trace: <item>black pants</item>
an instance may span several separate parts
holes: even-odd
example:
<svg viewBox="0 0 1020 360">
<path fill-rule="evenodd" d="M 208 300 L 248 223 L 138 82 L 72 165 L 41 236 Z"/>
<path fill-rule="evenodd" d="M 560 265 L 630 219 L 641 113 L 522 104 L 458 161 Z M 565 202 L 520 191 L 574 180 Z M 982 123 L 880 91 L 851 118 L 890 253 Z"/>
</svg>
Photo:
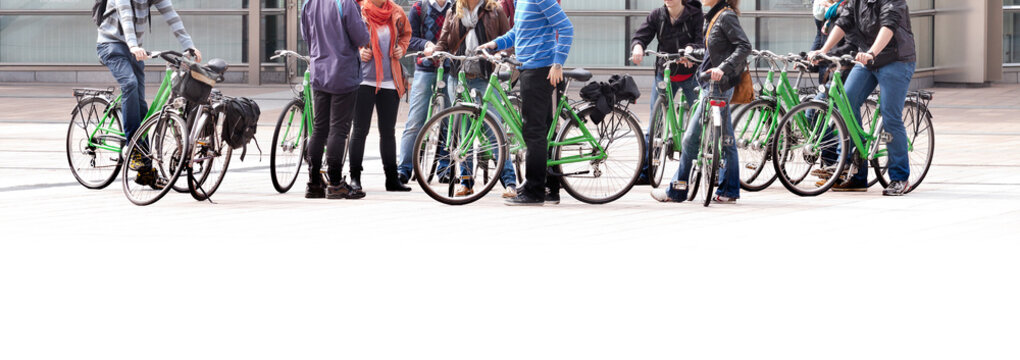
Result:
<svg viewBox="0 0 1020 360">
<path fill-rule="evenodd" d="M 358 99 L 355 110 L 355 119 L 350 150 L 350 173 L 361 175 L 365 148 L 365 143 L 371 127 L 373 107 L 377 114 L 380 137 L 380 152 L 385 173 L 388 177 L 395 177 L 397 169 L 396 154 L 395 127 L 400 98 L 396 90 L 386 89 L 380 89 L 377 93 L 375 87 L 362 85 L 358 91 Z"/>
<path fill-rule="evenodd" d="M 308 146 L 309 168 L 310 183 L 321 183 L 320 173 L 324 147 L 325 146 L 329 180 L 333 185 L 338 185 L 342 178 L 344 154 L 353 119 L 353 115 L 350 110 L 356 102 L 358 93 L 354 91 L 344 94 L 333 94 L 322 91 L 314 91 L 314 126 Z"/>
<path fill-rule="evenodd" d="M 543 198 L 547 187 L 554 193 L 559 191 L 559 177 L 550 178 L 547 171 L 548 149 L 548 133 L 553 120 L 552 114 L 554 103 L 554 88 L 547 78 L 551 67 L 522 70 L 519 78 L 521 91 L 523 124 L 522 135 L 527 146 L 526 163 L 526 180 L 523 191 L 534 197 Z"/>
</svg>

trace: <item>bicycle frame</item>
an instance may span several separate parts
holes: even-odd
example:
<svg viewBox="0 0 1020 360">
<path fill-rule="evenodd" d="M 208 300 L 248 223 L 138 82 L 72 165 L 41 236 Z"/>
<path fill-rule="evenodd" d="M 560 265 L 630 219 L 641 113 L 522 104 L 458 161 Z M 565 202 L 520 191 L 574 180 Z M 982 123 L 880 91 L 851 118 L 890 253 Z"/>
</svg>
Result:
<svg viewBox="0 0 1020 360">
<path fill-rule="evenodd" d="M 104 135 L 115 135 L 122 138 L 126 137 L 126 133 L 113 128 L 109 123 L 112 119 L 111 114 L 112 112 L 120 109 L 123 94 L 119 94 L 105 110 L 103 116 L 93 131 L 89 135 L 89 145 L 98 148 L 110 151 L 121 152 L 121 146 L 115 146 L 108 144 L 106 136 L 97 136 L 101 130 Z M 169 99 L 171 92 L 170 88 L 173 69 L 167 67 L 164 77 L 154 99 L 145 116 L 142 121 L 149 119 L 153 115 L 160 112 Z M 79 107 L 78 112 L 82 111 Z M 127 142 L 131 139 L 125 139 Z"/>
<path fill-rule="evenodd" d="M 673 87 L 670 79 L 672 76 L 668 61 L 664 69 L 663 84 L 665 84 L 664 88 L 660 94 L 660 99 L 667 103 L 666 120 L 672 134 L 672 142 L 674 150 L 678 152 L 682 152 L 683 136 L 687 129 L 684 125 L 684 117 L 687 111 L 685 110 L 698 111 L 702 101 L 695 101 L 691 109 L 687 109 L 686 95 L 681 90 L 680 94 L 680 106 L 679 110 L 674 99 Z M 654 85 L 659 87 L 659 84 Z"/>
<path fill-rule="evenodd" d="M 314 107 L 312 103 L 313 99 L 311 85 L 311 74 L 310 69 L 306 69 L 303 77 L 301 98 L 303 103 L 302 119 L 299 127 L 298 128 L 299 134 L 307 129 L 310 138 L 313 129 Z M 291 130 L 291 125 L 294 119 L 293 113 L 291 113 L 286 130 L 281 138 L 281 142 L 286 141 L 289 137 L 289 133 Z M 280 144 L 286 146 L 285 142 Z"/>
</svg>

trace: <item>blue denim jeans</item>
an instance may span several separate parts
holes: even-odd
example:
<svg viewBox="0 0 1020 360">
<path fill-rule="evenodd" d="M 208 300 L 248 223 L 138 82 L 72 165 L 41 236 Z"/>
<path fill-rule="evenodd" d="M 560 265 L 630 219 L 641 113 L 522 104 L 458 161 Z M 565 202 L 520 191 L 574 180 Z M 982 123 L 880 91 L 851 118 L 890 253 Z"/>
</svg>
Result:
<svg viewBox="0 0 1020 360">
<path fill-rule="evenodd" d="M 693 75 L 691 78 L 681 82 L 670 82 L 671 87 L 671 91 L 674 96 L 674 101 L 678 91 L 682 90 L 685 96 L 686 105 L 689 109 L 697 99 L 698 94 L 697 91 L 698 84 L 696 79 Z M 656 110 L 654 107 L 659 95 L 658 85 L 664 78 L 662 74 L 657 74 L 652 88 L 649 123 L 645 130 L 650 131 Z M 647 179 L 647 170 L 650 159 L 651 151 L 651 146 L 646 146 L 646 152 L 640 177 L 643 180 Z M 650 144 L 650 136 L 646 131 L 645 138 L 645 143 Z"/>
<path fill-rule="evenodd" d="M 410 92 L 410 103 L 408 117 L 400 142 L 400 153 L 398 169 L 398 173 L 410 178 L 413 168 L 413 164 L 412 159 L 414 142 L 419 134 L 423 125 L 427 121 L 428 109 L 430 105 L 437 75 L 435 72 L 417 71 L 414 76 Z M 445 105 L 450 106 L 449 98 L 445 98 Z"/>
<path fill-rule="evenodd" d="M 716 194 L 731 198 L 739 198 L 740 194 L 739 173 L 739 161 L 734 139 L 730 110 L 727 106 L 722 109 L 723 138 L 722 136 L 723 152 L 721 157 L 725 163 L 718 180 L 719 184 Z M 702 128 L 700 123 L 705 111 L 694 112 L 683 140 L 683 150 L 678 170 L 672 179 L 670 186 L 667 190 L 667 195 L 675 201 L 685 201 L 687 196 L 687 190 L 677 190 L 676 185 L 681 182 L 686 182 L 691 169 L 692 163 L 700 148 Z M 712 95 L 726 98 L 727 102 L 732 98 L 733 89 L 722 92 L 714 88 Z M 702 89 L 707 92 L 707 87 Z"/>
<path fill-rule="evenodd" d="M 873 71 L 860 65 L 856 66 L 850 74 L 845 85 L 848 98 L 855 116 L 860 124 L 860 108 L 874 89 L 880 86 L 880 111 L 883 121 L 883 130 L 892 135 L 892 140 L 886 144 L 888 153 L 888 174 L 892 181 L 908 181 L 910 171 L 909 166 L 906 131 L 903 122 L 902 115 L 906 97 L 912 77 L 917 63 L 895 62 Z M 853 181 L 867 181 L 868 164 L 864 161 L 853 176 Z"/>
<path fill-rule="evenodd" d="M 516 186 L 516 173 L 508 154 L 500 179 L 504 187 Z M 475 89 L 479 97 L 483 96 L 485 91 L 488 86 L 488 78 L 479 78 L 467 80 L 467 90 Z M 450 99 L 460 99 L 460 94 L 455 93 L 458 82 L 457 78 L 451 75 L 448 79 L 447 83 L 447 87 Z M 492 114 L 495 119 L 503 126 L 501 117 L 493 107 L 489 106 L 487 112 L 488 114 Z M 495 143 L 495 136 L 489 128 L 486 128 L 486 134 L 491 142 Z M 467 166 L 462 166 L 461 175 L 470 175 L 466 170 L 472 166 L 469 160 Z M 463 179 L 461 184 L 469 188 L 473 187 L 473 181 Z"/>
<path fill-rule="evenodd" d="M 97 43 L 97 54 L 102 63 L 107 66 L 118 83 L 121 89 L 122 103 L 122 113 L 120 117 L 123 129 L 129 142 L 148 111 L 148 105 L 145 100 L 145 85 L 144 62 L 136 60 L 126 44 L 117 42 L 118 43 Z"/>
</svg>

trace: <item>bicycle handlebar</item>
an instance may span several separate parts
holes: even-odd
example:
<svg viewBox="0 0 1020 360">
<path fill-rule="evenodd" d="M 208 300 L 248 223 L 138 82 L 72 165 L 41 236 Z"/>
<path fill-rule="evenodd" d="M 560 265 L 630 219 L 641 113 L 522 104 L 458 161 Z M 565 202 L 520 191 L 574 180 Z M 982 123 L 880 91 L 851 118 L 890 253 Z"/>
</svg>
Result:
<svg viewBox="0 0 1020 360">
<path fill-rule="evenodd" d="M 646 56 L 654 56 L 658 58 L 664 59 L 668 62 L 677 62 L 680 60 L 685 59 L 695 63 L 702 63 L 704 60 L 693 57 L 689 52 L 683 50 L 679 53 L 672 54 L 663 52 L 658 52 L 650 50 L 646 50 L 645 53 Z"/>
<path fill-rule="evenodd" d="M 278 50 L 274 52 L 274 56 L 270 57 L 270 60 L 275 60 L 281 57 L 293 57 L 301 60 L 305 62 L 310 64 L 310 58 L 302 55 L 296 52 L 288 50 Z"/>
<path fill-rule="evenodd" d="M 854 56 L 850 55 L 843 55 L 838 57 L 830 56 L 826 54 L 821 53 L 817 53 L 812 60 L 816 59 L 820 59 L 829 61 L 833 63 L 844 63 L 866 65 L 857 61 L 856 61 Z"/>
</svg>

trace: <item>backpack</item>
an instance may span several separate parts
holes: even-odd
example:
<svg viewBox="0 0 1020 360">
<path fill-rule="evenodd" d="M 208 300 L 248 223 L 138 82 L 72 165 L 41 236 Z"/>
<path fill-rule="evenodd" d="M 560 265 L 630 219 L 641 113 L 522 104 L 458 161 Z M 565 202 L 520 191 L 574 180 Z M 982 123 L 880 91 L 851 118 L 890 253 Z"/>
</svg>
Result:
<svg viewBox="0 0 1020 360">
<path fill-rule="evenodd" d="M 257 124 L 261 113 L 258 104 L 252 99 L 242 97 L 228 100 L 225 104 L 223 110 L 225 115 L 222 132 L 222 140 L 234 149 L 236 149 L 246 146 L 254 137 L 257 130 Z"/>
<path fill-rule="evenodd" d="M 604 119 L 607 114 L 611 113 L 614 104 L 625 103 L 635 103 L 640 96 L 640 91 L 635 81 L 630 75 L 626 74 L 621 75 L 617 74 L 611 76 L 607 82 L 599 82 L 593 81 L 589 83 L 580 90 L 580 95 L 582 99 L 595 105 L 595 109 L 590 115 L 591 120 L 596 124 L 600 124 Z"/>
<path fill-rule="evenodd" d="M 101 26 L 109 16 L 116 12 L 116 8 L 106 11 L 109 0 L 95 0 L 92 9 L 92 19 L 97 27 Z M 152 24 L 151 19 L 151 8 L 148 15 L 148 22 L 150 26 L 150 33 Z M 150 9 L 155 0 L 148 0 L 148 6 Z M 119 33 L 123 36 L 123 26 L 118 26 Z"/>
</svg>

